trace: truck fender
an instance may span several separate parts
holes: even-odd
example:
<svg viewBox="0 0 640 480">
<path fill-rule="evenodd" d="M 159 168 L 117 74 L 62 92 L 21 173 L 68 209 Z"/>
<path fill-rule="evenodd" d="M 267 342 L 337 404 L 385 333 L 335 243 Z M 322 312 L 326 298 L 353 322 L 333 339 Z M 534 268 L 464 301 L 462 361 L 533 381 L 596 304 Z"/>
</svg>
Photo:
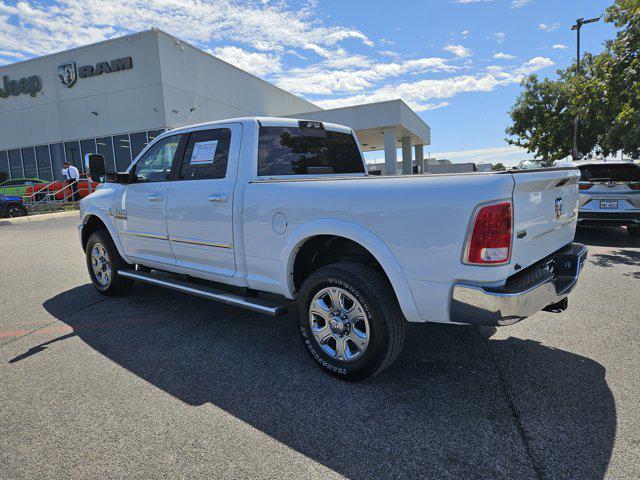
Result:
<svg viewBox="0 0 640 480">
<path fill-rule="evenodd" d="M 104 209 L 96 206 L 90 206 L 83 211 L 82 224 L 86 226 L 91 216 L 98 217 L 106 227 L 120 255 L 126 263 L 131 263 L 124 252 L 124 251 L 115 227 L 112 222 L 111 219 Z"/>
<path fill-rule="evenodd" d="M 295 259 L 299 250 L 306 241 L 312 237 L 320 235 L 334 235 L 346 238 L 359 244 L 370 252 L 382 267 L 390 281 L 404 315 L 408 322 L 424 322 L 419 314 L 407 279 L 399 263 L 387 245 L 373 232 L 357 223 L 336 219 L 318 219 L 301 225 L 291 231 L 287 241 L 282 250 L 281 263 L 284 267 L 282 283 L 286 289 L 286 297 L 295 298 L 295 288 L 293 280 L 293 271 Z"/>
</svg>

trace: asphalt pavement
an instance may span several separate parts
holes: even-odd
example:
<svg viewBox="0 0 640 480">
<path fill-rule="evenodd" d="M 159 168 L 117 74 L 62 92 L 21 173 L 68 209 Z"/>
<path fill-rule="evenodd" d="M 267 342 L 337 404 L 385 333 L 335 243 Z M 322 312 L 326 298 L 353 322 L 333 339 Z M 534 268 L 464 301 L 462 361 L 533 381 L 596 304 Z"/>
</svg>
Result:
<svg viewBox="0 0 640 480">
<path fill-rule="evenodd" d="M 497 329 L 434 325 L 411 325 L 403 353 L 392 367 L 370 381 L 353 384 L 331 378 L 319 370 L 304 351 L 293 316 L 273 319 L 156 287 L 140 285 L 124 297 L 101 297 L 90 284 L 76 232 L 77 218 L 54 218 L 47 221 L 15 224 L 0 219 L 0 479 L 65 478 L 251 478 L 270 479 L 329 478 L 640 479 L 640 240 L 628 237 L 623 229 L 580 231 L 576 239 L 591 246 L 587 264 L 564 314 L 540 313 L 518 324 Z"/>
</svg>

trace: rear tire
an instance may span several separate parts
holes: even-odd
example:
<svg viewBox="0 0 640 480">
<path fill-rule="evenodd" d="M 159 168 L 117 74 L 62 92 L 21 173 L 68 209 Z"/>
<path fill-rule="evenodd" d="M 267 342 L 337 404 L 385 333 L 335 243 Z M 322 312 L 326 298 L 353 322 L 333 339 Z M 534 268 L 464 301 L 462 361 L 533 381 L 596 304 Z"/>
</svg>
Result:
<svg viewBox="0 0 640 480">
<path fill-rule="evenodd" d="M 313 359 L 325 371 L 339 378 L 352 381 L 367 379 L 379 373 L 393 363 L 400 353 L 404 340 L 406 323 L 391 287 L 383 276 L 371 267 L 352 262 L 342 262 L 323 267 L 314 272 L 304 281 L 299 294 L 299 326 L 303 341 Z"/>
<path fill-rule="evenodd" d="M 628 234 L 632 237 L 640 237 L 640 226 L 636 225 L 630 225 L 632 226 L 627 226 L 627 230 Z"/>
<path fill-rule="evenodd" d="M 132 279 L 123 277 L 119 275 L 119 271 L 132 268 L 122 258 L 119 253 L 109 234 L 103 230 L 99 230 L 92 234 L 87 242 L 86 251 L 86 258 L 87 266 L 92 283 L 97 290 L 101 293 L 108 296 L 114 296 L 124 293 L 130 289 L 134 282 Z"/>
</svg>

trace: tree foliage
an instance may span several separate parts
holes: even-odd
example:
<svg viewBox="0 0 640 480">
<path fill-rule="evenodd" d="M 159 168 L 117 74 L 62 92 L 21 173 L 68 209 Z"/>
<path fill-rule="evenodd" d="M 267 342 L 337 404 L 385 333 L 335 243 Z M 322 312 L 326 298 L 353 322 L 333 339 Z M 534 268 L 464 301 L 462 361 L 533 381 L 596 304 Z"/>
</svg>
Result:
<svg viewBox="0 0 640 480">
<path fill-rule="evenodd" d="M 612 23 L 618 30 L 615 38 L 606 42 L 604 51 L 597 55 L 587 53 L 582 57 L 580 73 L 575 63 L 563 70 L 558 70 L 558 78 L 541 80 L 534 74 L 522 80 L 523 90 L 510 111 L 512 125 L 506 129 L 508 143 L 522 147 L 547 163 L 570 155 L 573 147 L 573 125 L 576 113 L 580 120 L 578 148 L 582 155 L 589 156 L 596 154 L 610 155 L 621 149 L 626 155 L 639 158 L 640 151 L 640 0 L 616 0 L 614 4 L 606 10 L 605 21 Z"/>
</svg>

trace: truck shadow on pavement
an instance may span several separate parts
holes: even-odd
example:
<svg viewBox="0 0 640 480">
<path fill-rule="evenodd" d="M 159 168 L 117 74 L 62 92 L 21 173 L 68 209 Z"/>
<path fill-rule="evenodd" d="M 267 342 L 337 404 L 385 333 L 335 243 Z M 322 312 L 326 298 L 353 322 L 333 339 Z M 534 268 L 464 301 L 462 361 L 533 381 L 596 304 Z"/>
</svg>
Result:
<svg viewBox="0 0 640 480">
<path fill-rule="evenodd" d="M 495 329 L 430 325 L 410 327 L 403 354 L 391 368 L 368 382 L 348 383 L 329 377 L 313 365 L 298 337 L 295 316 L 273 319 L 148 286 L 136 285 L 134 295 L 108 299 L 97 308 L 85 308 L 70 314 L 69 305 L 89 305 L 97 295 L 89 284 L 60 294 L 43 303 L 46 310 L 69 326 L 88 345 L 118 365 L 195 408 L 209 402 L 308 457 L 349 478 L 562 478 L 603 479 L 610 458 L 616 429 L 616 409 L 603 366 L 588 358 L 519 338 L 492 339 Z M 193 425 L 193 441 L 209 434 Z M 33 354 L 43 355 L 36 345 L 32 347 Z"/>
</svg>

